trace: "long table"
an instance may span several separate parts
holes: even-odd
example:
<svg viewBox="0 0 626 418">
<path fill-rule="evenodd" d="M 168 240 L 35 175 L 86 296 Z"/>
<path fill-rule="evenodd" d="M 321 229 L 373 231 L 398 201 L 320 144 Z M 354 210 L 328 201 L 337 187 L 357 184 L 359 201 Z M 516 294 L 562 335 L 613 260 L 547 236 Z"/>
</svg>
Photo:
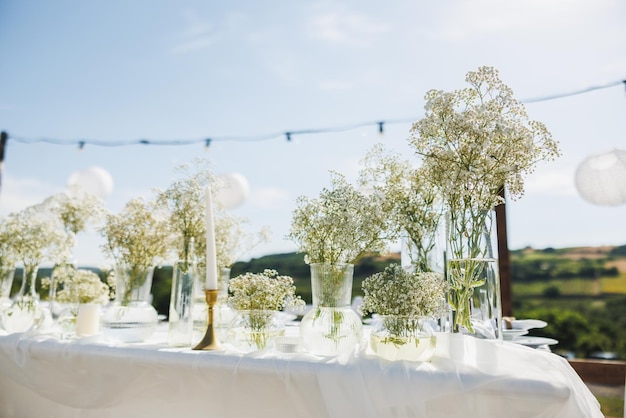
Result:
<svg viewBox="0 0 626 418">
<path fill-rule="evenodd" d="M 0 336 L 0 417 L 119 418 L 129 417 L 172 418 L 217 417 L 361 418 L 424 417 L 602 417 L 599 404 L 569 364 L 557 355 L 510 343 L 486 341 L 458 335 L 438 334 L 437 350 L 433 358 L 428 362 L 387 361 L 374 356 L 369 350 L 365 341 L 351 353 L 333 358 L 324 358 L 301 352 L 289 354 L 269 350 L 246 354 L 230 349 L 210 352 L 169 348 L 166 343 L 166 330 L 162 326 L 148 342 L 139 344 L 119 344 L 97 337 L 61 341 L 52 334 L 23 333 Z"/>
</svg>

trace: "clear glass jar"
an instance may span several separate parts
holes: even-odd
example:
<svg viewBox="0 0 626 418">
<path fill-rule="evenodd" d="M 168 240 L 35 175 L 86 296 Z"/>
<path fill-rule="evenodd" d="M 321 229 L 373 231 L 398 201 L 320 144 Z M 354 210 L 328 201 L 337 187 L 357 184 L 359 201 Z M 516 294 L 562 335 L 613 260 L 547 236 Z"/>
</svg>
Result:
<svg viewBox="0 0 626 418">
<path fill-rule="evenodd" d="M 285 332 L 285 328 L 284 324 L 277 316 L 277 311 L 265 310 L 250 310 L 246 311 L 238 311 L 237 315 L 229 325 L 227 335 L 226 341 L 234 346 L 239 350 L 244 352 L 248 352 L 274 348 L 274 342 L 276 338 L 284 336 Z"/>
<path fill-rule="evenodd" d="M 116 267 L 115 273 L 116 277 L 116 295 L 115 300 L 105 311 L 102 318 L 102 333 L 111 338 L 123 342 L 142 342 L 149 338 L 156 329 L 158 318 L 157 311 L 151 304 L 151 289 L 154 267 L 135 266 L 131 267 L 121 265 Z"/>
<path fill-rule="evenodd" d="M 421 361 L 426 361 L 430 359 L 435 352 L 436 344 L 436 336 L 435 332 L 436 320 L 426 317 L 416 317 L 397 315 L 382 315 L 373 323 L 370 338 L 370 346 L 376 355 L 387 360 L 394 361 L 398 360 Z"/>
<path fill-rule="evenodd" d="M 36 292 L 36 281 L 38 270 L 38 266 L 25 266 L 23 272 L 22 283 L 19 292 L 8 307 L 2 310 L 2 324 L 5 330 L 10 333 L 23 332 L 36 329 L 43 323 L 45 314 L 39 302 L 39 296 Z"/>
</svg>

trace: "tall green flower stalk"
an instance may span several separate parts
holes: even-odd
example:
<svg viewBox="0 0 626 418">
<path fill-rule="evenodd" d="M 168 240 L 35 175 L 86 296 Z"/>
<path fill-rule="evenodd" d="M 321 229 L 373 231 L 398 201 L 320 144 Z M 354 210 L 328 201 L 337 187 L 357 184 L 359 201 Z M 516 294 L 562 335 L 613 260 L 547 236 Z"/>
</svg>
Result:
<svg viewBox="0 0 626 418">
<path fill-rule="evenodd" d="M 504 187 L 512 200 L 521 197 L 524 191 L 524 176 L 530 174 L 539 161 L 552 160 L 559 155 L 558 143 L 554 140 L 544 124 L 529 119 L 523 104 L 514 98 L 512 90 L 500 80 L 498 71 L 491 67 L 481 67 L 476 71 L 467 73 L 466 80 L 470 87 L 449 92 L 431 90 L 426 94 L 425 117 L 413 124 L 409 140 L 422 160 L 425 177 L 443 198 L 449 216 L 447 240 L 447 272 L 451 288 L 449 301 L 456 314 L 455 328 L 462 326 L 473 332 L 470 316 L 470 300 L 476 288 L 482 285 L 485 279 L 485 262 L 491 255 L 483 253 L 486 218 L 494 207 L 505 202 L 499 193 Z"/>
</svg>

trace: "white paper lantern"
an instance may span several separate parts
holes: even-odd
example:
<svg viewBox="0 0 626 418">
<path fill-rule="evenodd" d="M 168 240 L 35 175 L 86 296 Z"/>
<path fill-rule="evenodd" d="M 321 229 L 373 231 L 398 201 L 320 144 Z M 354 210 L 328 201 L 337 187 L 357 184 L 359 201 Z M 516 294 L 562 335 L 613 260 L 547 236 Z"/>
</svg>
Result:
<svg viewBox="0 0 626 418">
<path fill-rule="evenodd" d="M 68 186 L 79 186 L 86 192 L 96 195 L 103 199 L 111 195 L 113 188 L 113 179 L 110 173 L 106 170 L 97 166 L 93 166 L 86 169 L 77 171 L 71 174 L 68 180 Z"/>
<path fill-rule="evenodd" d="M 221 204 L 225 209 L 232 209 L 237 207 L 244 203 L 249 194 L 250 190 L 249 184 L 246 178 L 242 175 L 238 173 L 230 173 L 218 176 L 223 186 L 215 192 L 215 200 Z"/>
<path fill-rule="evenodd" d="M 579 166 L 576 172 L 575 179 L 575 184 L 580 195 L 587 201 L 593 204 L 607 206 L 617 206 L 626 203 L 626 151 L 620 150 L 612 150 L 614 151 L 588 157 Z"/>
</svg>

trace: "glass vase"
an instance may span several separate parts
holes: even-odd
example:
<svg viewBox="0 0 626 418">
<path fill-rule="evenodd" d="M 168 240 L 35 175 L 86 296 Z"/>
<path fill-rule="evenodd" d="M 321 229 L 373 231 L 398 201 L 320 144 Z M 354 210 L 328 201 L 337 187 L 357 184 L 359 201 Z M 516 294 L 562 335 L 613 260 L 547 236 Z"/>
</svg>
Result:
<svg viewBox="0 0 626 418">
<path fill-rule="evenodd" d="M 466 334 L 485 339 L 502 339 L 502 320 L 499 273 L 497 249 L 497 232 L 495 222 L 495 211 L 469 208 L 465 210 L 447 213 L 446 230 L 446 251 L 447 263 L 446 276 L 449 286 L 448 300 L 450 307 L 450 332 Z"/>
<path fill-rule="evenodd" d="M 445 267 L 445 261 L 444 256 L 446 247 L 445 224 L 445 218 L 442 214 L 442 210 L 435 210 L 425 215 L 422 223 L 417 222 L 406 229 L 401 238 L 401 266 L 406 270 L 412 273 L 416 271 L 444 273 Z"/>
<path fill-rule="evenodd" d="M 13 265 L 8 266 L 0 264 L 0 312 L 11 304 L 10 297 L 11 290 L 13 283 L 15 271 L 15 266 Z"/>
<path fill-rule="evenodd" d="M 196 274 L 193 262 L 178 261 L 173 267 L 172 283 L 168 319 L 168 344 L 173 347 L 178 347 L 191 346 L 193 323 L 194 285 Z"/>
<path fill-rule="evenodd" d="M 44 312 L 39 303 L 39 296 L 36 291 L 36 281 L 38 270 L 38 266 L 25 266 L 23 270 L 22 283 L 19 292 L 8 307 L 2 311 L 2 324 L 5 330 L 10 333 L 24 332 L 36 329 L 41 325 L 44 319 Z"/>
<path fill-rule="evenodd" d="M 55 316 L 57 316 L 55 320 L 58 327 L 60 331 L 61 339 L 70 339 L 76 337 L 76 331 L 78 311 L 79 303 L 62 303 L 63 309 Z"/>
<path fill-rule="evenodd" d="M 151 288 L 154 268 L 145 266 L 132 266 L 118 265 L 115 270 L 116 286 L 116 293 L 115 300 L 105 311 L 102 318 L 102 330 L 104 334 L 112 339 L 124 342 L 142 342 L 149 338 L 156 328 L 158 320 L 157 310 L 151 305 Z"/>
<path fill-rule="evenodd" d="M 416 317 L 397 315 L 381 315 L 373 324 L 370 336 L 370 346 L 376 355 L 387 360 L 394 361 L 398 360 L 421 361 L 426 361 L 430 359 L 434 353 L 436 346 L 436 336 L 435 332 L 436 320 L 426 317 Z"/>
<path fill-rule="evenodd" d="M 300 327 L 300 332 L 303 342 L 304 348 L 311 353 L 323 356 L 335 356 L 354 349 L 360 343 L 362 335 L 362 325 L 360 317 L 350 308 L 354 266 L 350 264 L 336 264 L 318 263 L 310 265 L 313 307 L 302 319 Z"/>
<path fill-rule="evenodd" d="M 231 271 L 229 268 L 222 268 L 218 279 L 219 293 L 217 302 L 214 307 L 214 328 L 217 338 L 221 341 L 225 341 L 227 337 L 228 326 L 237 314 L 227 303 L 229 282 Z M 205 285 L 205 269 L 199 269 L 198 277 L 195 281 L 195 293 L 193 307 L 193 324 L 192 345 L 196 344 L 202 340 L 207 328 L 208 315 L 204 289 Z"/>
<path fill-rule="evenodd" d="M 63 279 L 74 274 L 77 269 L 75 265 L 67 262 L 57 264 L 53 267 L 50 279 L 51 281 L 49 286 L 48 301 L 50 311 L 53 319 L 58 321 L 62 313 L 65 315 L 68 308 L 72 308 L 70 304 L 58 302 L 56 295 L 58 291 L 62 290 L 64 285 L 61 283 Z"/>
<path fill-rule="evenodd" d="M 236 316 L 231 322 L 228 328 L 226 341 L 234 346 L 239 350 L 243 352 L 250 352 L 274 348 L 274 340 L 278 337 L 285 335 L 285 328 L 284 324 L 277 316 L 277 311 L 265 310 L 248 310 L 237 312 Z"/>
</svg>

